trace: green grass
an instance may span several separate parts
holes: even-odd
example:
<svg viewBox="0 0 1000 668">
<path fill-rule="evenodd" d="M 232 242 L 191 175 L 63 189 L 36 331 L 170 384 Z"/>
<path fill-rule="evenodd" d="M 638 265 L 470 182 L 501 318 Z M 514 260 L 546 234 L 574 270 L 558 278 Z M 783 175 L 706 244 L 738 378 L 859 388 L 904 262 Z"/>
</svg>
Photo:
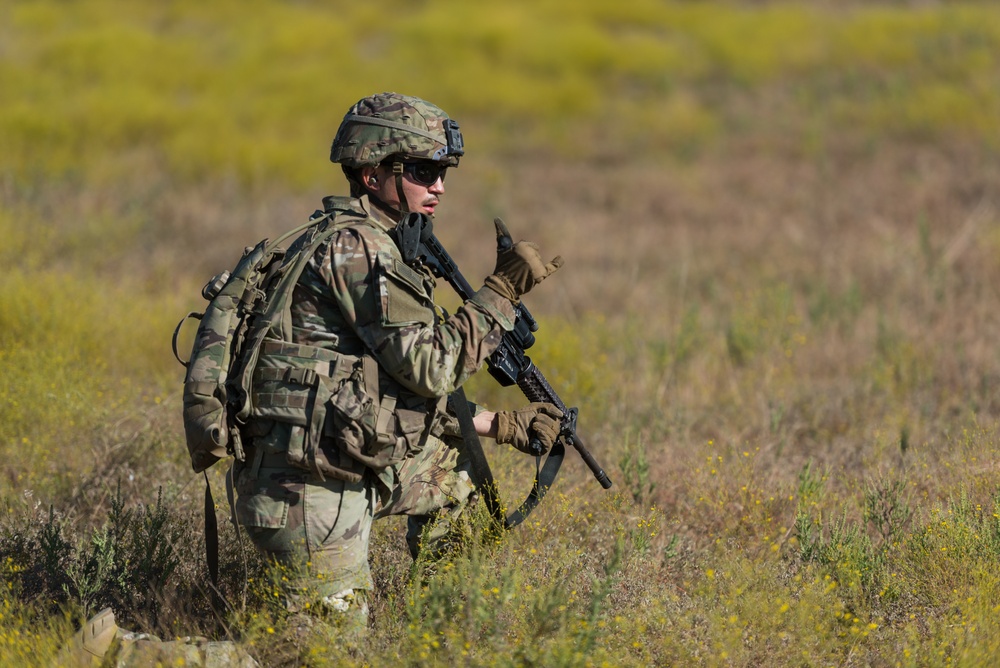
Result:
<svg viewBox="0 0 1000 668">
<path fill-rule="evenodd" d="M 550 150 L 582 157 L 631 156 L 652 151 L 700 151 L 734 135 L 761 134 L 806 146 L 819 135 L 827 141 L 843 129 L 932 141 L 955 136 L 996 143 L 1000 110 L 998 11 L 990 5 L 954 3 L 915 10 L 860 4 L 844 7 L 782 3 L 753 8 L 713 3 L 634 2 L 627 9 L 602 2 L 512 2 L 488 11 L 455 1 L 416 6 L 400 1 L 377 9 L 350 3 L 242 3 L 139 5 L 108 0 L 88 3 L 15 2 L 3 9 L 5 46 L 0 62 L 0 83 L 5 94 L 0 126 L 4 139 L 2 167 L 30 182 L 56 173 L 105 187 L 151 167 L 188 182 L 226 173 L 246 183 L 309 187 L 323 177 L 321 145 L 332 137 L 343 109 L 375 87 L 420 94 L 437 102 L 473 130 L 470 155 L 500 150 L 519 156 Z M 381 21 L 380 10 L 395 18 Z"/>
<path fill-rule="evenodd" d="M 45 492 L 72 484 L 66 476 L 84 476 L 92 472 L 95 453 L 125 436 L 114 427 L 138 420 L 176 388 L 176 369 L 165 363 L 163 333 L 171 329 L 182 304 L 176 296 L 149 291 L 145 286 L 129 285 L 127 274 L 117 280 L 91 274 L 87 262 L 78 258 L 107 253 L 107 236 L 85 232 L 78 236 L 57 234 L 46 223 L 7 216 L 0 220 L 0 232 L 7 241 L 4 250 L 6 269 L 0 279 L 0 357 L 5 371 L 0 378 L 0 447 L 4 460 L 4 498 L 30 490 Z M 49 253 L 77 258 L 59 269 Z M 40 234 L 26 234 L 33 225 L 41 229 Z M 107 229 L 109 225 L 94 221 L 94 227 Z M 55 443 L 65 443 L 66 449 L 51 447 Z"/>
</svg>

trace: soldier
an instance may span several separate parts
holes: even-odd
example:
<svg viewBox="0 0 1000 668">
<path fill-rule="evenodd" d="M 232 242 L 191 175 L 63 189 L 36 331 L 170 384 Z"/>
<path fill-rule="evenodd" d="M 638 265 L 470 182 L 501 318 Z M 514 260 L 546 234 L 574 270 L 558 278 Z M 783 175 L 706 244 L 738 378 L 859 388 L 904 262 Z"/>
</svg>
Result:
<svg viewBox="0 0 1000 668">
<path fill-rule="evenodd" d="M 522 241 L 498 255 L 496 268 L 479 291 L 447 318 L 433 305 L 434 278 L 405 263 L 394 239 L 395 224 L 409 211 L 433 216 L 444 194 L 447 169 L 457 167 L 464 148 L 458 125 L 437 107 L 422 100 L 388 92 L 359 100 L 346 114 L 332 144 L 331 161 L 342 165 L 352 196 L 324 198 L 325 220 L 291 246 L 288 258 L 311 252 L 293 288 L 285 319 L 264 340 L 254 376 L 255 416 L 245 460 L 234 468 L 237 520 L 264 554 L 289 569 L 288 606 L 329 615 L 333 611 L 349 612 L 363 624 L 367 618 L 366 592 L 373 586 L 367 557 L 372 520 L 392 515 L 408 516 L 407 542 L 412 554 L 439 547 L 475 495 L 457 423 L 447 407 L 447 398 L 481 367 L 513 324 L 513 303 L 562 264 L 561 257 L 545 264 L 535 245 Z M 474 408 L 475 432 L 526 452 L 535 436 L 547 451 L 559 434 L 561 412 L 554 405 L 537 403 L 514 412 L 493 412 Z M 309 394 L 293 395 L 287 366 L 300 367 L 308 359 L 308 371 L 318 370 L 319 380 L 309 375 Z M 284 411 L 304 405 L 301 419 L 283 419 Z"/>
</svg>

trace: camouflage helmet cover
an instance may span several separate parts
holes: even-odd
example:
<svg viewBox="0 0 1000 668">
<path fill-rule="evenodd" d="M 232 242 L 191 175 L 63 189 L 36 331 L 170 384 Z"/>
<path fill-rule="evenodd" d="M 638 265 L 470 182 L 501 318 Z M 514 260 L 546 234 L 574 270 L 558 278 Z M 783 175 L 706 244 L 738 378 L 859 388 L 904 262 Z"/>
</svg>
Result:
<svg viewBox="0 0 1000 668">
<path fill-rule="evenodd" d="M 457 123 L 438 107 L 418 98 L 388 92 L 364 98 L 351 107 L 345 116 L 333 141 L 330 160 L 352 169 L 367 165 L 376 166 L 389 156 L 399 155 L 406 158 L 439 161 L 456 167 L 464 152 L 462 136 Z"/>
</svg>

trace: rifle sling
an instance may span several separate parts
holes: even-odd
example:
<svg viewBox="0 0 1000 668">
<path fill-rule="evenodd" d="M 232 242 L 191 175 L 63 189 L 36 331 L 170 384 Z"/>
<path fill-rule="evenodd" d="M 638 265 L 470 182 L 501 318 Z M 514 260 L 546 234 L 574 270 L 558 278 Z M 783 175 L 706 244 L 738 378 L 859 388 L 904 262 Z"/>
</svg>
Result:
<svg viewBox="0 0 1000 668">
<path fill-rule="evenodd" d="M 522 522 L 541 501 L 555 480 L 565 455 L 565 448 L 561 439 L 552 446 L 544 465 L 540 465 L 541 458 L 536 458 L 536 475 L 532 489 L 518 508 L 509 517 L 504 518 L 496 484 L 474 425 L 472 415 L 463 389 L 459 388 L 451 396 L 451 403 L 461 430 L 466 454 L 470 461 L 470 474 L 477 489 L 481 491 L 485 503 L 490 514 L 499 525 L 507 529 L 513 528 Z"/>
<path fill-rule="evenodd" d="M 481 493 L 490 514 L 499 525 L 503 526 L 505 522 L 502 508 L 493 476 L 474 425 L 473 418 L 463 388 L 458 388 L 451 396 L 452 407 L 460 426 L 466 454 L 470 462 L 470 475 L 477 489 Z"/>
<path fill-rule="evenodd" d="M 520 524 L 541 501 L 555 480 L 565 455 L 565 448 L 561 439 L 553 444 L 544 465 L 536 466 L 536 476 L 532 489 L 517 510 L 506 519 L 506 528 L 512 528 Z M 540 462 L 540 457 L 536 459 L 536 464 Z"/>
</svg>

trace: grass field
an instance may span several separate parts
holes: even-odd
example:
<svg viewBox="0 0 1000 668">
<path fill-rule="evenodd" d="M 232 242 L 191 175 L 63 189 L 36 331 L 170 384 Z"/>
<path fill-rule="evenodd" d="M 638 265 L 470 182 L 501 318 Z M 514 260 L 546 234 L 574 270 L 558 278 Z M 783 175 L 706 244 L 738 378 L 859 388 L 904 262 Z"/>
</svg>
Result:
<svg viewBox="0 0 1000 668">
<path fill-rule="evenodd" d="M 0 5 L 0 502 L 0 664 L 48 666 L 81 619 L 110 604 L 124 626 L 168 638 L 196 634 L 236 639 L 266 665 L 708 665 L 987 666 L 1000 649 L 1000 472 L 996 464 L 1000 442 L 1000 11 L 988 2 L 507 2 L 494 7 L 465 3 L 173 2 L 16 2 Z M 271 574 L 229 529 L 220 471 L 212 470 L 223 533 L 222 576 L 234 608 L 220 619 L 211 614 L 201 536 L 202 481 L 188 468 L 180 420 L 181 369 L 169 351 L 172 328 L 186 312 L 202 308 L 201 284 L 236 261 L 243 247 L 302 222 L 325 194 L 345 192 L 340 173 L 325 157 L 342 113 L 359 97 L 393 89 L 437 102 L 462 123 L 468 154 L 451 174 L 435 230 L 474 284 L 493 267 L 492 216 L 568 263 L 526 300 L 542 325 L 533 358 L 568 404 L 581 407 L 580 430 L 616 485 L 604 493 L 572 453 L 545 504 L 501 544 L 475 545 L 421 582 L 413 580 L 399 522 L 386 522 L 374 536 L 372 626 L 364 649 L 300 644 L 275 606 Z M 486 444 L 505 497 L 511 504 L 528 491 L 534 463 Z M 470 382 L 469 395 L 495 409 L 522 401 L 484 375 Z"/>
</svg>

